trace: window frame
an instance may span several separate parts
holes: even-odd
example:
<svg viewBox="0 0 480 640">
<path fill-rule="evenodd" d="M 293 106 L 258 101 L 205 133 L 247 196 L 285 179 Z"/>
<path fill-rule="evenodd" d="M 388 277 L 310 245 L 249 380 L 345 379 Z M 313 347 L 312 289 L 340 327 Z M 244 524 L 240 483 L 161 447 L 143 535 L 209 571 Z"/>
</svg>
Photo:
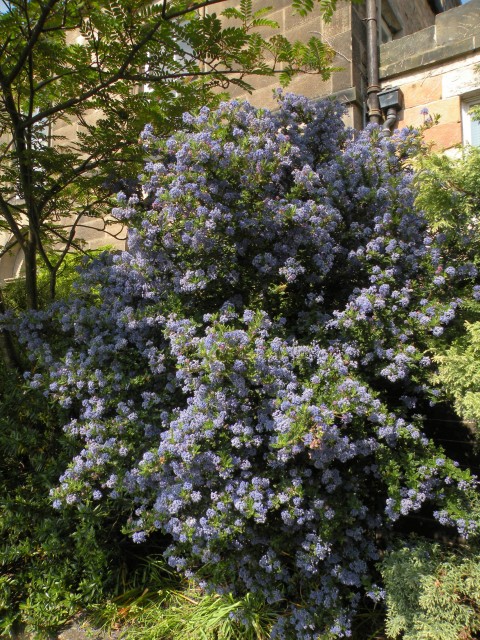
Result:
<svg viewBox="0 0 480 640">
<path fill-rule="evenodd" d="M 473 93 L 475 94 L 462 97 L 461 106 L 462 134 L 462 144 L 464 145 L 468 144 L 472 145 L 472 119 L 470 110 L 473 106 L 480 105 L 480 92 Z M 474 146 L 480 146 L 480 141 L 479 144 Z"/>
</svg>

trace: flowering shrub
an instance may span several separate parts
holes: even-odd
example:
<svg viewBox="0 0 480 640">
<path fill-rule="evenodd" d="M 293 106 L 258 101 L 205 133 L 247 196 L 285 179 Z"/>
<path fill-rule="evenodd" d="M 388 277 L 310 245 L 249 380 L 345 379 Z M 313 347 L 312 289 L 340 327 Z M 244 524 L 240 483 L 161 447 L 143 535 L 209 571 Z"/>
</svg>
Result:
<svg viewBox="0 0 480 640">
<path fill-rule="evenodd" d="M 473 285 L 476 269 L 444 248 L 442 237 L 429 236 L 424 218 L 414 207 L 415 190 L 405 160 L 417 139 L 409 132 L 390 138 L 374 127 L 355 136 L 341 124 L 341 107 L 331 102 L 309 104 L 305 99 L 286 94 L 275 114 L 234 102 L 184 118 L 185 130 L 162 142 L 148 126 L 143 135 L 149 158 L 143 175 L 145 202 L 120 195 L 115 215 L 130 224 L 128 251 L 93 261 L 85 269 L 71 301 L 54 305 L 47 313 L 24 316 L 19 334 L 35 363 L 30 384 L 42 388 L 72 412 L 66 429 L 81 446 L 53 496 L 57 507 L 121 496 L 133 504 L 128 529 L 138 543 L 156 529 L 170 534 L 169 564 L 216 590 L 259 593 L 283 609 L 271 638 L 336 638 L 350 635 L 350 619 L 362 595 L 382 597 L 372 570 L 392 523 L 402 516 L 428 507 L 442 525 L 455 525 L 464 537 L 476 531 L 475 481 L 423 435 L 418 414 L 435 396 L 428 383 L 431 367 L 425 344 L 449 328 L 460 304 L 456 291 Z M 48 339 L 56 330 L 62 338 Z"/>
</svg>

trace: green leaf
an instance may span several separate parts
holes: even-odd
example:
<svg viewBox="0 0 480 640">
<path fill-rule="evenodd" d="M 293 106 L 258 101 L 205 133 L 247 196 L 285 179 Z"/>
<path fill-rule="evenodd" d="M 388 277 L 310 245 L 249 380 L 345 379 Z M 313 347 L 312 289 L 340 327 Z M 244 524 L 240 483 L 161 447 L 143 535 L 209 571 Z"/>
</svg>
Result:
<svg viewBox="0 0 480 640">
<path fill-rule="evenodd" d="M 277 29 L 281 27 L 277 21 L 261 18 L 256 18 L 252 21 L 251 26 L 254 27 L 269 27 L 275 29 Z"/>
<path fill-rule="evenodd" d="M 314 0 L 292 0 L 292 7 L 296 13 L 298 13 L 301 17 L 306 15 L 313 10 L 314 6 Z"/>
</svg>

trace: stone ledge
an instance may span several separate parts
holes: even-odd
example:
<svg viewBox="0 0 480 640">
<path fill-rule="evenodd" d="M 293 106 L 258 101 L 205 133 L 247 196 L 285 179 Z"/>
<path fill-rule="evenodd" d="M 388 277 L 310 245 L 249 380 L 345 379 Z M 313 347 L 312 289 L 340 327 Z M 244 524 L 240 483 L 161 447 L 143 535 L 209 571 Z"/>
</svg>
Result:
<svg viewBox="0 0 480 640">
<path fill-rule="evenodd" d="M 400 63 L 406 63 L 410 57 L 422 52 L 435 49 L 436 45 L 435 36 L 435 26 L 432 26 L 407 36 L 383 44 L 379 46 L 380 66 L 381 70 Z"/>
<path fill-rule="evenodd" d="M 480 17 L 480 0 L 472 0 L 471 2 L 446 12 L 437 16 L 435 25 L 405 37 L 380 45 L 380 76 L 382 80 L 410 71 L 441 63 L 452 59 L 470 54 L 480 49 L 479 21 Z"/>
<path fill-rule="evenodd" d="M 327 96 L 320 98 L 321 99 L 327 98 L 333 100 L 337 100 L 344 104 L 350 104 L 355 103 L 361 105 L 361 102 L 358 97 L 356 87 L 352 86 L 352 87 L 342 90 L 331 93 Z"/>
<path fill-rule="evenodd" d="M 471 54 L 480 49 L 480 38 L 470 37 L 457 42 L 451 42 L 442 46 L 415 53 L 414 55 L 409 55 L 409 48 L 404 50 L 406 57 L 400 57 L 396 62 L 392 62 L 381 66 L 379 70 L 380 78 L 383 80 L 410 71 L 445 62 L 451 59 Z"/>
<path fill-rule="evenodd" d="M 477 0 L 471 0 L 470 2 L 454 9 L 440 14 L 436 16 L 436 41 L 440 46 L 449 42 L 459 40 L 469 37 L 475 37 L 479 33 L 480 13 L 480 2 Z"/>
</svg>

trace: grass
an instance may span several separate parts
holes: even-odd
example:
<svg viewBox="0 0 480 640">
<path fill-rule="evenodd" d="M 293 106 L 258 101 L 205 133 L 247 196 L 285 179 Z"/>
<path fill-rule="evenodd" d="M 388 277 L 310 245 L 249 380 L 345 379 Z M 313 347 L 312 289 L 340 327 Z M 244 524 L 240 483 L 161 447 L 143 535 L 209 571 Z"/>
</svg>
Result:
<svg viewBox="0 0 480 640">
<path fill-rule="evenodd" d="M 161 557 L 151 557 L 136 573 L 129 588 L 119 595 L 91 611 L 91 621 L 107 630 L 121 630 L 121 640 L 268 640 L 271 629 L 279 614 L 274 607 L 268 605 L 261 597 L 248 594 L 242 598 L 231 595 L 207 594 L 196 584 L 180 577 L 167 566 Z"/>
</svg>

